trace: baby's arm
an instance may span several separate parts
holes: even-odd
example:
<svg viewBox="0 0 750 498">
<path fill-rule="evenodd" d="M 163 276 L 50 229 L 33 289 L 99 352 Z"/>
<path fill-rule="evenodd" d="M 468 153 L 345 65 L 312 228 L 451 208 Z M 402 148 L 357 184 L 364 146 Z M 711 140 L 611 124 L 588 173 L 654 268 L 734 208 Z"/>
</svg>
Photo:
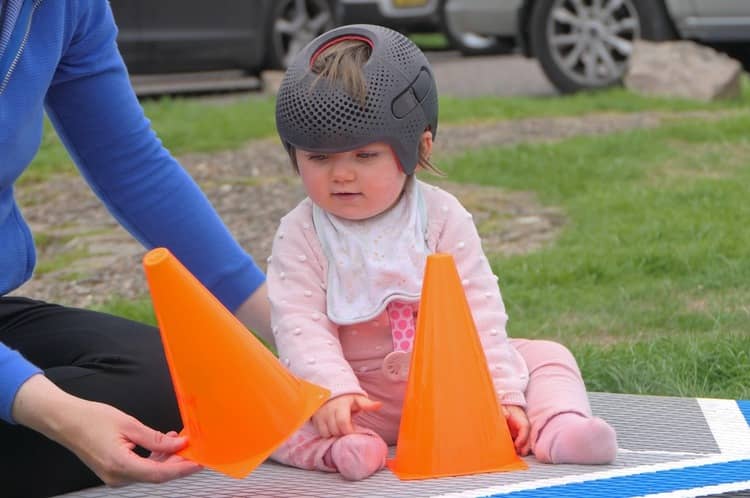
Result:
<svg viewBox="0 0 750 498">
<path fill-rule="evenodd" d="M 508 404 L 502 406 L 503 415 L 505 416 L 510 433 L 516 450 L 519 455 L 524 456 L 529 455 L 531 448 L 531 441 L 530 437 L 531 427 L 530 421 L 524 408 L 520 406 Z"/>
<path fill-rule="evenodd" d="M 371 411 L 379 409 L 383 403 L 371 400 L 366 396 L 358 394 L 345 394 L 329 400 L 312 416 L 312 422 L 320 435 L 325 438 L 333 436 L 341 436 L 355 432 L 352 422 L 352 414 L 362 411 Z"/>
<path fill-rule="evenodd" d="M 365 394 L 344 355 L 338 337 L 338 327 L 328 319 L 326 314 L 325 273 L 324 261 L 309 215 L 309 207 L 304 202 L 283 219 L 275 236 L 267 273 L 272 328 L 280 359 L 296 376 L 330 389 L 332 398 L 345 394 Z"/>
<path fill-rule="evenodd" d="M 503 405 L 514 405 L 522 407 L 526 404 L 524 394 L 528 381 L 528 371 L 521 355 L 510 345 L 506 331 L 507 316 L 496 278 L 482 249 L 479 236 L 470 214 L 452 195 L 439 191 L 439 210 L 446 218 L 436 246 L 436 251 L 453 255 L 486 357 L 489 370 L 499 399 Z"/>
</svg>

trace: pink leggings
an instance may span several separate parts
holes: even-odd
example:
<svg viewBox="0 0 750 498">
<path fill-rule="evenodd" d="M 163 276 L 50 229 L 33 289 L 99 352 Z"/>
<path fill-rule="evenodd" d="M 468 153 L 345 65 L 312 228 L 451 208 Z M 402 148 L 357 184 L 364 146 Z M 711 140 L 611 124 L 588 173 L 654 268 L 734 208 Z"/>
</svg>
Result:
<svg viewBox="0 0 750 498">
<path fill-rule="evenodd" d="M 527 402 L 527 413 L 531 426 L 532 451 L 541 431 L 553 416 L 563 413 L 577 413 L 584 416 L 591 416 L 591 411 L 584 383 L 575 359 L 567 348 L 555 342 L 542 340 L 511 339 L 512 346 L 516 348 L 525 360 L 529 371 L 529 380 L 525 395 Z M 380 435 L 387 444 L 392 445 L 397 442 L 400 417 L 406 383 L 390 381 L 378 370 L 359 375 L 360 383 L 371 399 L 384 402 L 378 411 L 357 413 L 353 419 L 357 432 Z M 336 471 L 323 458 L 336 438 L 321 438 L 311 423 L 307 423 L 271 455 L 272 459 L 285 464 L 311 470 Z"/>
</svg>

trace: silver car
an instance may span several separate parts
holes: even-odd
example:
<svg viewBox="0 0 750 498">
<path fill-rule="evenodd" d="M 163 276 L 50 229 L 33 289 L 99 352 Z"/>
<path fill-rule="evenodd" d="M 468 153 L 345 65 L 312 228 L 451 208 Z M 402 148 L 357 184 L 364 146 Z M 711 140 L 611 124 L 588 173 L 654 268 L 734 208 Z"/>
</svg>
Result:
<svg viewBox="0 0 750 498">
<path fill-rule="evenodd" d="M 625 71 L 634 40 L 639 37 L 652 40 L 690 39 L 741 52 L 750 41 L 750 0 L 441 0 L 442 23 L 449 38 L 475 39 L 478 46 L 492 42 L 520 48 L 525 55 L 538 59 L 546 75 L 559 90 L 566 93 L 609 86 L 620 81 Z"/>
<path fill-rule="evenodd" d="M 367 23 L 381 25 L 404 32 L 431 32 L 439 30 L 439 3 L 443 0 L 336 0 L 336 7 L 337 20 L 341 24 Z"/>
<path fill-rule="evenodd" d="M 441 32 L 446 35 L 449 43 L 452 47 L 467 55 L 477 55 L 503 53 L 512 50 L 513 46 L 501 38 L 493 36 L 483 36 L 473 32 L 463 32 L 461 28 L 455 29 L 445 24 L 452 19 L 444 15 L 448 2 L 444 0 L 337 0 L 337 18 L 340 24 L 364 23 L 379 24 L 404 32 Z"/>
</svg>

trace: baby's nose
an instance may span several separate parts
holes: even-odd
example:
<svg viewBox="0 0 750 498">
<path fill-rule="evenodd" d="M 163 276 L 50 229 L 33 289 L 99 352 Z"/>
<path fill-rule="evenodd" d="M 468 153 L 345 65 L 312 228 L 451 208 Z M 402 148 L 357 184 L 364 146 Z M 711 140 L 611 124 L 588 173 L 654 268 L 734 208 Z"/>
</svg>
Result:
<svg viewBox="0 0 750 498">
<path fill-rule="evenodd" d="M 337 181 L 351 181 L 356 175 L 354 169 L 345 163 L 340 161 L 332 165 L 331 174 L 332 178 Z"/>
</svg>

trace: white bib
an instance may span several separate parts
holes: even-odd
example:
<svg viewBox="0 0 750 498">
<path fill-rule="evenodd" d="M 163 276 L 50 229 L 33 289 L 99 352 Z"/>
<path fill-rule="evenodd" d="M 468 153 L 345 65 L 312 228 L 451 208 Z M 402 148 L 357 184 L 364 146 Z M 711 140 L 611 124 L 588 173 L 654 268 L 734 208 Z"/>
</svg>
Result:
<svg viewBox="0 0 750 498">
<path fill-rule="evenodd" d="M 373 319 L 380 314 L 391 301 L 418 302 L 421 294 L 422 279 L 429 250 L 426 243 L 427 215 L 419 182 L 412 176 L 407 180 L 403 194 L 396 204 L 386 212 L 365 220 L 346 220 L 331 214 L 313 204 L 313 222 L 324 253 L 328 261 L 327 286 L 327 314 L 330 320 L 341 325 L 348 325 Z"/>
</svg>

